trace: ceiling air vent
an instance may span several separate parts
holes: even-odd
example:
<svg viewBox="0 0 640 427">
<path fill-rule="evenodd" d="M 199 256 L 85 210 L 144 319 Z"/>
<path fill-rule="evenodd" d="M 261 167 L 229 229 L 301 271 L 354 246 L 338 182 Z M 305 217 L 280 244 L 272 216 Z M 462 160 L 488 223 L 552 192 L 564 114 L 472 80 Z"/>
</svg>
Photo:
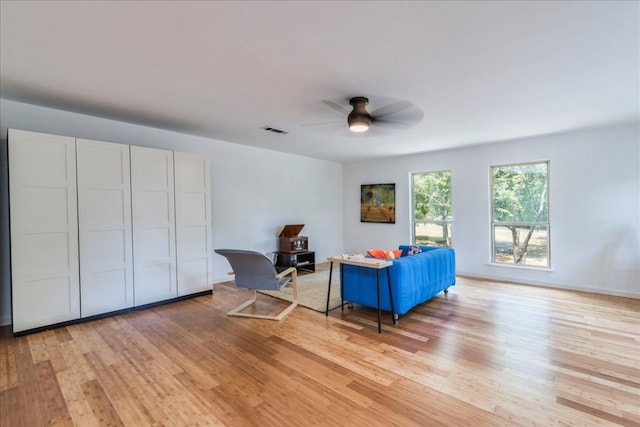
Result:
<svg viewBox="0 0 640 427">
<path fill-rule="evenodd" d="M 278 134 L 288 134 L 288 132 L 283 130 L 267 126 L 265 126 L 261 128 L 261 129 Z"/>
</svg>

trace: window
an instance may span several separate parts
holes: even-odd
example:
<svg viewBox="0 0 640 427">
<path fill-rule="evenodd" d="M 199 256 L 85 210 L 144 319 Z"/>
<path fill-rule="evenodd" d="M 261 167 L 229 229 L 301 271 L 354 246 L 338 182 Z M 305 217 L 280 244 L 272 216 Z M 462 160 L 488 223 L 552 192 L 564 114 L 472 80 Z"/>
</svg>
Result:
<svg viewBox="0 0 640 427">
<path fill-rule="evenodd" d="M 549 250 L 549 229 L 548 162 L 533 163 L 496 166 L 491 167 L 492 177 L 492 259 L 494 263 L 541 267 L 550 267 Z"/>
<path fill-rule="evenodd" d="M 412 174 L 412 231 L 413 243 L 419 245 L 451 246 L 451 223 L 452 219 L 451 200 L 451 171 L 438 171 L 437 172 L 417 173 Z"/>
</svg>

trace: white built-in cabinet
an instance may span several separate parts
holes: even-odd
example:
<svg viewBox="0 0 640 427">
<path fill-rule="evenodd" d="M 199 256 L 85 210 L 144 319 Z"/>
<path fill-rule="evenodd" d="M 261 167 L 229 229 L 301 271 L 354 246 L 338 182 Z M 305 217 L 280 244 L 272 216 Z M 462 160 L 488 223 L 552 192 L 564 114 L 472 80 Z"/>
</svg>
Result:
<svg viewBox="0 0 640 427">
<path fill-rule="evenodd" d="M 212 277 L 211 206 L 210 197 L 210 178 L 209 161 L 193 153 L 174 152 L 176 224 L 177 291 L 179 296 L 205 291 L 211 287 L 208 277 Z"/>
<path fill-rule="evenodd" d="M 133 146 L 131 152 L 132 200 L 134 257 L 136 261 L 136 267 L 134 272 L 136 305 L 142 305 L 177 297 L 176 270 L 174 181 L 173 152 L 165 150 L 137 147 Z"/>
<path fill-rule="evenodd" d="M 9 155 L 11 258 L 13 327 L 15 332 L 75 319 L 80 316 L 80 303 L 76 175 L 75 138 L 47 135 L 13 130 L 9 130 Z"/>
<path fill-rule="evenodd" d="M 211 206 L 209 161 L 199 155 L 9 129 L 9 160 L 13 333 L 171 299 L 211 290 Z"/>
<path fill-rule="evenodd" d="M 133 294 L 133 272 L 131 211 L 130 162 L 128 145 L 77 139 L 76 146 L 78 198 L 78 215 L 80 262 L 81 316 L 85 317 L 132 307 L 134 303 Z"/>
</svg>

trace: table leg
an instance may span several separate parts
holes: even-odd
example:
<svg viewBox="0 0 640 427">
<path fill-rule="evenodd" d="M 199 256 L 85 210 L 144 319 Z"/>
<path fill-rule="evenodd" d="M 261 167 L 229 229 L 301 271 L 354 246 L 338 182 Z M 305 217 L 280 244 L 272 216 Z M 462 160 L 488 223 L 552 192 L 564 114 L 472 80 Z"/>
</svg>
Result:
<svg viewBox="0 0 640 427">
<path fill-rule="evenodd" d="M 390 303 L 391 311 L 394 326 L 396 323 L 396 319 L 392 294 L 392 290 L 390 278 L 390 274 L 389 267 L 386 268 L 387 274 L 387 278 L 389 294 Z"/>
<path fill-rule="evenodd" d="M 328 316 L 329 306 L 330 295 L 331 287 L 332 276 L 333 266 L 333 261 L 331 261 L 330 264 L 330 269 L 328 285 L 327 298 L 326 307 L 325 316 Z"/>
<path fill-rule="evenodd" d="M 341 310 L 343 313 L 344 309 L 344 285 L 343 287 L 344 279 L 344 270 L 343 265 L 339 265 L 340 271 L 340 285 L 341 305 Z"/>
<path fill-rule="evenodd" d="M 377 283 L 377 299 L 378 319 L 378 332 L 381 333 L 381 316 L 380 295 L 380 280 L 379 275 L 380 269 L 376 269 Z"/>
</svg>

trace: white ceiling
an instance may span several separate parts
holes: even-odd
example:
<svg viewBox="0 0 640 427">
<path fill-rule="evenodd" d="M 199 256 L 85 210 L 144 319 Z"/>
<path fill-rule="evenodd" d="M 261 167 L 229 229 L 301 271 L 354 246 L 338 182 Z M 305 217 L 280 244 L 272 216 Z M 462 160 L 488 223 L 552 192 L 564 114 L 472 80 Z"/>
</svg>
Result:
<svg viewBox="0 0 640 427">
<path fill-rule="evenodd" d="M 221 140 L 341 162 L 435 150 L 639 120 L 640 113 L 640 10 L 638 1 L 448 2 L 352 1 L 243 1 L 37 2 L 1 0 L 0 90 L 3 98 L 177 131 Z M 424 119 L 409 129 L 384 133 L 373 127 L 369 135 L 355 136 L 348 134 L 345 117 L 321 101 L 346 102 L 352 96 L 370 96 L 370 110 L 398 100 L 408 100 L 424 111 Z M 265 125 L 285 130 L 290 133 L 280 135 L 261 130 Z M 334 122 L 327 126 L 304 126 L 318 122 Z"/>
</svg>

